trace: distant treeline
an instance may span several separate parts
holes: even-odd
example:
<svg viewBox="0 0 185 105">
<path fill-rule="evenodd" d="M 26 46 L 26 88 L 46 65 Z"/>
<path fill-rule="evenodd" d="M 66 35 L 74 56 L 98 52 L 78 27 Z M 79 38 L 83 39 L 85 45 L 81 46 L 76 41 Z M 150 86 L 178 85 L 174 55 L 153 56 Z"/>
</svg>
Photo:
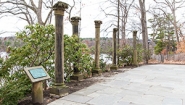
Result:
<svg viewBox="0 0 185 105">
<path fill-rule="evenodd" d="M 101 37 L 100 40 L 100 53 L 107 53 L 111 54 L 112 44 L 112 38 L 105 37 Z M 92 52 L 94 55 L 95 51 L 95 38 L 81 38 L 81 41 L 87 45 L 91 50 L 91 54 Z"/>
<path fill-rule="evenodd" d="M 15 37 L 0 37 L 0 52 L 2 52 L 6 51 L 6 50 L 8 46 L 15 47 L 19 47 L 19 46 L 23 45 L 23 43 Z M 112 52 L 112 40 L 114 39 L 107 37 L 100 37 L 100 53 L 102 53 L 111 54 Z M 91 53 L 95 53 L 95 38 L 80 38 L 80 40 L 84 43 L 91 49 Z M 132 37 L 131 39 L 127 39 L 126 42 L 126 44 L 132 45 L 133 41 L 132 43 Z M 122 42 L 124 41 L 120 40 L 120 46 L 124 45 L 123 44 Z"/>
</svg>

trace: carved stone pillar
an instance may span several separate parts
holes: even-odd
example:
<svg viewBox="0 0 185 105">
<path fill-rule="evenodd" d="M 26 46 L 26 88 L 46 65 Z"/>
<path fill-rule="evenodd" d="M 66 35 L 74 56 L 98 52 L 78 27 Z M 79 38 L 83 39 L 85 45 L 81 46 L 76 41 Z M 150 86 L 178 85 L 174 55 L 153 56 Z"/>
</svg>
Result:
<svg viewBox="0 0 185 105">
<path fill-rule="evenodd" d="M 78 24 L 81 19 L 80 17 L 72 17 L 71 20 L 72 25 L 73 35 L 74 35 L 78 37 L 79 37 L 78 34 Z M 71 81 L 72 80 L 79 81 L 83 79 L 83 75 L 82 74 L 78 68 L 78 67 L 75 66 L 75 63 L 74 65 L 74 71 L 72 76 L 70 76 Z M 77 59 L 77 61 L 74 61 L 78 63 L 79 60 Z M 78 51 L 78 49 L 74 49 L 77 51 Z M 79 41 L 75 42 L 78 43 L 78 42 Z"/>
<path fill-rule="evenodd" d="M 137 31 L 133 31 L 133 64 L 134 66 L 138 66 L 137 57 L 137 52 L 136 41 Z"/>
<path fill-rule="evenodd" d="M 102 21 L 98 20 L 93 21 L 95 22 L 95 68 L 96 69 L 92 70 L 93 75 L 96 74 L 101 74 L 102 70 L 100 68 L 99 61 L 100 47 L 100 26 L 102 23 Z"/>
<path fill-rule="evenodd" d="M 72 17 L 71 19 L 72 27 L 72 31 L 73 33 L 71 34 L 76 35 L 78 36 L 78 32 L 79 32 L 78 28 L 79 22 L 81 19 L 82 18 L 75 16 L 77 17 Z"/>
<path fill-rule="evenodd" d="M 116 55 L 117 51 L 116 46 L 117 48 L 116 43 L 116 33 L 118 30 L 119 29 L 115 28 L 113 30 L 113 57 L 112 66 L 109 68 L 112 70 L 117 70 L 118 68 L 116 61 Z"/>
<path fill-rule="evenodd" d="M 65 9 L 69 8 L 68 7 L 68 4 L 67 4 L 63 2 L 60 1 L 56 3 L 53 7 L 54 12 L 55 16 L 55 79 L 54 83 L 50 89 L 50 93 L 53 94 L 61 96 L 67 95 L 68 93 L 68 89 L 66 85 L 65 87 L 64 80 L 64 44 L 63 29 L 64 31 L 63 26 L 64 28 L 63 23 L 63 18 Z"/>
</svg>

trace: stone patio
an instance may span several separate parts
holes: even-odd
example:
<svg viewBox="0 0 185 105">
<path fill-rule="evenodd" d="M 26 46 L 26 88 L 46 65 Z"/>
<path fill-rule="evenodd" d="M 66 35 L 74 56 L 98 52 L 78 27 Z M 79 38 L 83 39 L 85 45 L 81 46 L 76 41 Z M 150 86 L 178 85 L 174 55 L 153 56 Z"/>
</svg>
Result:
<svg viewBox="0 0 185 105">
<path fill-rule="evenodd" d="M 159 64 L 157 65 L 148 65 L 142 66 L 132 69 L 129 70 L 123 73 L 119 73 L 113 76 L 104 78 L 107 80 L 105 82 L 97 83 L 89 87 L 83 89 L 74 93 L 70 94 L 55 101 L 47 105 L 185 105 L 185 65 L 167 65 Z"/>
</svg>

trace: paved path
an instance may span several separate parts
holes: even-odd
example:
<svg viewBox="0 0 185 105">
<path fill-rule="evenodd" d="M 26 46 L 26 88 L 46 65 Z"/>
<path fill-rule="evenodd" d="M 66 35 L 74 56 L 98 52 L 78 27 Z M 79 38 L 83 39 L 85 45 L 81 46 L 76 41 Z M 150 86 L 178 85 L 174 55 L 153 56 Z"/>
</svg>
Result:
<svg viewBox="0 0 185 105">
<path fill-rule="evenodd" d="M 89 87 L 83 89 L 67 96 L 61 98 L 49 104 L 50 105 L 185 105 L 185 65 L 164 65 L 161 64 L 157 65 L 151 65 L 143 66 L 133 69 L 130 70 L 123 73 L 120 73 L 110 77 L 106 78 L 106 82 L 97 83 Z"/>
</svg>

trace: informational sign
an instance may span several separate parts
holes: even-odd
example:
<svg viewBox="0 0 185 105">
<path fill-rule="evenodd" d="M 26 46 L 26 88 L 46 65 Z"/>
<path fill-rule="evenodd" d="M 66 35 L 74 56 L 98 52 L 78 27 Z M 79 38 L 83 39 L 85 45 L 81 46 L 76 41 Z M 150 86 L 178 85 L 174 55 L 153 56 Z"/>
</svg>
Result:
<svg viewBox="0 0 185 105">
<path fill-rule="evenodd" d="M 37 68 L 33 69 L 30 69 L 29 71 L 33 78 L 35 79 L 40 78 L 48 76 L 47 75 L 43 69 L 41 68 Z"/>
<path fill-rule="evenodd" d="M 33 83 L 36 82 L 42 81 L 50 78 L 50 77 L 43 67 L 42 66 L 39 66 L 35 67 L 29 67 L 24 69 L 26 73 L 30 79 Z"/>
</svg>

